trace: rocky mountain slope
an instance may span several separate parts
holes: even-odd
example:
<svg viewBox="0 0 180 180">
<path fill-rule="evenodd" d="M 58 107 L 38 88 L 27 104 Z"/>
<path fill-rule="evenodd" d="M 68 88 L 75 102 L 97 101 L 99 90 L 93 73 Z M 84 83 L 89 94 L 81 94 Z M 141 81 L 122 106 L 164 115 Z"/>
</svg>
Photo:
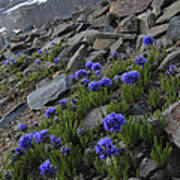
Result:
<svg viewBox="0 0 180 180">
<path fill-rule="evenodd" d="M 73 179 L 98 180 L 102 179 L 155 180 L 177 180 L 180 176 L 179 152 L 180 142 L 179 128 L 180 114 L 180 18 L 180 1 L 152 0 L 129 1 L 125 0 L 109 1 L 104 0 L 96 5 L 83 7 L 67 16 L 55 18 L 39 27 L 28 26 L 18 31 L 9 30 L 0 38 L 0 118 L 0 142 L 1 164 L 0 179 L 16 179 L 20 180 L 31 179 Z"/>
</svg>

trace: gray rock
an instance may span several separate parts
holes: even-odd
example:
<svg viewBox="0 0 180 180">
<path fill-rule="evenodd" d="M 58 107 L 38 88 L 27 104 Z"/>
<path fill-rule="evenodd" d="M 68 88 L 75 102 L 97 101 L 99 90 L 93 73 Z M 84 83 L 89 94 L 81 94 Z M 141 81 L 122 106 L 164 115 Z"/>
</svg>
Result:
<svg viewBox="0 0 180 180">
<path fill-rule="evenodd" d="M 180 16 L 178 16 L 174 17 L 172 20 L 171 18 L 168 28 L 168 32 L 167 30 L 168 35 L 171 39 L 175 41 L 180 40 Z"/>
<path fill-rule="evenodd" d="M 180 60 L 179 62 L 180 56 L 180 49 L 179 48 L 175 51 L 174 51 L 167 56 L 162 62 L 158 68 L 158 70 L 162 70 L 160 71 L 167 69 L 168 69 L 168 68 L 170 64 L 175 64 L 173 65 L 177 64 L 178 65 L 179 64 L 180 66 Z"/>
<path fill-rule="evenodd" d="M 108 52 L 103 50 L 101 51 L 94 51 L 90 53 L 89 54 L 87 58 L 86 57 L 86 62 L 89 61 L 98 62 L 102 64 L 106 63 L 105 62 L 105 58 L 104 57 L 107 53 Z"/>
<path fill-rule="evenodd" d="M 157 15 L 155 16 L 159 16 L 162 12 L 162 8 L 172 2 L 171 0 L 160 0 L 156 1 L 158 0 L 153 0 L 153 1 L 151 5 L 153 9 L 153 12 Z"/>
<path fill-rule="evenodd" d="M 138 31 L 138 20 L 136 16 L 134 15 L 130 15 L 132 16 L 129 16 L 122 21 L 121 22 L 119 25 L 119 32 L 132 33 L 137 33 Z"/>
<path fill-rule="evenodd" d="M 116 40 L 120 38 L 120 37 L 125 40 L 135 40 L 136 36 L 136 34 L 132 34 L 118 33 L 111 33 L 107 32 L 107 33 L 100 32 L 96 34 L 96 38 L 103 39 L 116 39 Z"/>
<path fill-rule="evenodd" d="M 167 168 L 165 169 L 167 169 L 167 173 L 171 176 L 178 177 L 180 178 L 180 160 L 179 162 L 180 155 L 179 148 L 173 148 L 172 152 L 169 159 Z"/>
<path fill-rule="evenodd" d="M 132 177 L 127 180 L 141 180 L 138 178 Z"/>
<path fill-rule="evenodd" d="M 24 101 L 23 103 L 21 103 L 16 106 L 9 112 L 3 117 L 0 119 L 0 127 L 5 127 L 7 126 L 22 113 L 24 112 L 27 107 L 27 105 Z"/>
<path fill-rule="evenodd" d="M 39 88 L 27 96 L 27 102 L 29 107 L 33 110 L 39 110 L 41 109 L 49 102 L 57 99 L 61 93 L 65 92 L 68 89 L 67 84 L 67 78 L 65 74 L 62 74 L 56 77 L 56 78 L 52 80 L 52 82 L 47 85 L 40 88 Z"/>
<path fill-rule="evenodd" d="M 47 85 L 51 82 L 51 79 L 48 77 L 46 77 L 46 78 L 40 81 L 36 84 L 36 89 L 40 88 Z"/>
<path fill-rule="evenodd" d="M 180 12 L 180 1 L 179 0 L 175 2 L 166 8 L 164 9 L 163 14 L 156 22 L 157 23 L 161 23 L 169 20 L 174 16 Z"/>
<path fill-rule="evenodd" d="M 167 108 L 163 114 L 165 117 L 165 131 L 169 134 L 171 135 L 173 143 L 174 142 L 179 148 L 180 146 L 180 124 L 179 126 L 180 118 L 180 101 L 177 102 L 173 104 L 168 108 Z"/>
<path fill-rule="evenodd" d="M 120 37 L 116 42 L 112 44 L 110 48 L 111 49 L 111 53 L 112 55 L 114 51 L 117 51 L 122 47 L 123 43 L 123 39 Z"/>
<path fill-rule="evenodd" d="M 103 38 L 96 38 L 96 39 L 93 45 L 93 48 L 97 50 L 105 50 L 109 48 L 109 46 L 111 46 L 115 41 L 115 39 Z"/>
<path fill-rule="evenodd" d="M 99 108 L 97 108 L 88 113 L 84 120 L 84 124 L 85 128 L 94 128 L 97 124 L 98 126 L 98 121 L 101 125 L 103 123 L 103 119 L 100 112 L 101 109 L 103 113 L 106 113 L 106 107 L 108 106 L 103 106 Z"/>
<path fill-rule="evenodd" d="M 155 16 L 155 15 L 152 11 L 148 10 L 150 11 L 146 11 L 145 13 L 141 14 L 137 17 L 139 21 L 139 32 L 142 34 L 147 34 L 150 28 L 152 28 L 155 24 L 155 19 L 156 21 Z"/>
<path fill-rule="evenodd" d="M 69 24 L 60 24 L 55 30 L 52 36 L 54 38 L 60 36 L 61 36 L 70 32 L 76 28 L 77 26 L 77 24 L 71 23 Z"/>
<path fill-rule="evenodd" d="M 81 46 L 71 58 L 69 62 L 68 61 L 67 70 L 71 72 L 75 72 L 77 70 L 81 68 L 84 68 L 85 64 L 85 58 L 88 52 L 87 50 L 87 46 L 84 44 L 85 45 L 81 45 Z"/>
<path fill-rule="evenodd" d="M 19 42 L 15 43 L 11 43 L 11 48 L 10 46 L 11 51 L 15 51 L 25 49 L 26 47 L 26 46 L 25 42 Z"/>
<path fill-rule="evenodd" d="M 8 100 L 8 97 L 3 97 L 5 98 L 0 99 L 0 107 L 4 106 Z"/>
<path fill-rule="evenodd" d="M 140 172 L 140 177 L 143 178 L 148 178 L 149 175 L 157 169 L 157 165 L 156 165 L 155 161 L 149 158 L 144 158 L 140 164 L 139 170 Z"/>
<path fill-rule="evenodd" d="M 148 30 L 148 35 L 149 35 L 155 38 L 159 38 L 161 35 L 165 34 L 168 28 L 168 24 L 165 24 L 161 25 L 155 26 Z"/>
<path fill-rule="evenodd" d="M 93 43 L 95 39 L 95 35 L 99 32 L 96 30 L 87 30 L 85 31 L 84 31 L 76 35 L 68 40 L 68 43 L 71 47 L 71 45 L 80 43 L 82 40 L 86 38 L 87 41 L 88 39 L 88 42 L 92 41 Z"/>
<path fill-rule="evenodd" d="M 169 177 L 168 176 L 165 172 L 164 170 L 159 170 L 157 171 L 156 171 L 154 175 L 150 177 L 150 180 L 166 180 L 164 179 L 168 180 L 171 178 Z"/>
</svg>

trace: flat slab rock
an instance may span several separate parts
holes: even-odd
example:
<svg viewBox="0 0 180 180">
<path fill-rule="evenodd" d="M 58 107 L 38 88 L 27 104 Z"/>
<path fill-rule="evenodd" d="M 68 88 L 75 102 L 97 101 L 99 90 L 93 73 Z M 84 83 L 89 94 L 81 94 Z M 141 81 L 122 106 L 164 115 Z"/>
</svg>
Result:
<svg viewBox="0 0 180 180">
<path fill-rule="evenodd" d="M 165 129 L 166 132 L 171 135 L 173 141 L 180 149 L 180 101 L 177 102 L 172 105 L 167 109 L 166 109 L 164 113 L 166 122 Z"/>
<path fill-rule="evenodd" d="M 61 74 L 55 78 L 48 84 L 47 85 L 40 88 L 39 88 L 27 96 L 27 102 L 29 107 L 33 110 L 39 110 L 41 109 L 49 102 L 57 99 L 61 93 L 65 92 L 68 88 L 67 83 L 67 78 L 66 74 Z"/>
<path fill-rule="evenodd" d="M 0 127 L 6 127 L 15 119 L 22 113 L 24 112 L 27 107 L 27 103 L 23 102 L 24 103 L 21 103 L 16 106 L 9 112 L 3 117 L 0 119 Z"/>
<path fill-rule="evenodd" d="M 98 125 L 98 121 L 100 124 L 103 123 L 103 119 L 100 112 L 101 109 L 104 114 L 106 111 L 106 107 L 107 107 L 106 105 L 98 108 L 95 108 L 95 109 L 88 113 L 84 120 L 84 124 L 85 128 L 91 128 L 89 129 L 96 127 L 94 126 Z"/>
<path fill-rule="evenodd" d="M 118 1 L 113 1 L 110 7 L 110 14 L 116 17 L 120 18 L 125 17 L 130 15 L 134 15 L 134 14 L 142 12 L 149 6 L 152 1 L 153 0 L 116 0 Z"/>
</svg>

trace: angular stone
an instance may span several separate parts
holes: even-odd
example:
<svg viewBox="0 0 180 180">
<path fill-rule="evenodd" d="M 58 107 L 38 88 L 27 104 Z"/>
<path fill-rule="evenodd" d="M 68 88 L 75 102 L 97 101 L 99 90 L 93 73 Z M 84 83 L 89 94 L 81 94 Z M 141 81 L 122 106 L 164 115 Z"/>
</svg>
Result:
<svg viewBox="0 0 180 180">
<path fill-rule="evenodd" d="M 164 179 L 169 180 L 169 178 L 165 171 L 163 169 L 159 169 L 161 170 L 156 171 L 154 175 L 150 177 L 150 180 L 166 180 Z"/>
<path fill-rule="evenodd" d="M 164 9 L 163 14 L 156 22 L 157 23 L 162 23 L 169 20 L 174 16 L 180 12 L 180 1 L 179 0 L 177 1 L 168 7 Z"/>
<path fill-rule="evenodd" d="M 52 82 L 47 85 L 40 88 L 39 88 L 27 96 L 27 102 L 29 107 L 33 110 L 39 110 L 43 108 L 47 103 L 57 99 L 61 93 L 65 92 L 66 91 L 68 87 L 67 86 L 67 78 L 65 74 L 62 74 L 56 77 L 56 78 L 52 80 Z"/>
<path fill-rule="evenodd" d="M 140 177 L 143 178 L 145 178 L 146 179 L 150 174 L 151 173 L 157 169 L 157 165 L 156 165 L 155 161 L 149 158 L 144 158 L 142 162 L 141 161 L 139 169 L 140 173 Z"/>
<path fill-rule="evenodd" d="M 99 9 L 93 13 L 92 18 L 93 16 L 93 19 L 97 18 L 107 13 L 109 9 L 109 5 L 108 5 L 104 7 L 100 9 Z"/>
<path fill-rule="evenodd" d="M 118 30 L 119 32 L 132 33 L 137 33 L 138 31 L 138 20 L 136 16 L 134 15 L 130 15 L 132 16 L 129 16 L 122 21 L 121 22 L 119 25 L 119 29 Z"/>
<path fill-rule="evenodd" d="M 177 146 L 178 147 L 180 148 L 180 101 L 177 102 L 173 104 L 167 109 L 165 111 L 163 114 L 165 117 L 165 131 L 169 134 L 171 135 L 172 139 L 172 140 Z"/>
<path fill-rule="evenodd" d="M 84 43 L 82 46 L 81 44 L 81 46 L 71 58 L 69 62 L 68 61 L 67 70 L 71 72 L 75 72 L 77 70 L 81 68 L 84 68 L 85 62 L 85 57 L 86 57 L 88 52 L 87 47 Z"/>
<path fill-rule="evenodd" d="M 152 11 L 146 11 L 145 13 L 141 14 L 137 17 L 139 21 L 139 32 L 142 34 L 147 34 L 149 29 L 155 25 L 155 20 L 156 22 L 155 15 Z"/>
<path fill-rule="evenodd" d="M 10 51 L 15 51 L 25 49 L 26 47 L 26 46 L 25 42 L 20 42 L 16 43 L 12 43 L 10 49 L 12 50 Z"/>
<path fill-rule="evenodd" d="M 168 28 L 168 24 L 165 24 L 161 25 L 155 26 L 150 29 L 149 30 L 147 34 L 155 38 L 157 38 L 164 34 L 164 32 L 165 34 Z"/>
<path fill-rule="evenodd" d="M 134 15 L 134 14 L 143 12 L 149 5 L 152 1 L 153 0 L 116 0 L 118 1 L 113 1 L 111 4 L 110 9 L 110 13 L 111 15 L 116 17 L 119 18 L 125 17 L 130 15 Z"/>
<path fill-rule="evenodd" d="M 141 180 L 138 178 L 132 177 L 127 180 Z"/>
<path fill-rule="evenodd" d="M 100 33 L 97 33 L 95 37 L 101 39 L 119 39 L 120 37 L 125 40 L 135 40 L 136 36 L 136 34 L 132 34 L 118 33 L 112 33 L 108 32 L 104 33 L 102 32 L 98 32 Z"/>
<path fill-rule="evenodd" d="M 85 31 L 84 31 L 76 35 L 68 40 L 68 43 L 70 46 L 77 43 L 81 42 L 84 38 L 88 39 L 89 43 L 91 40 L 93 42 L 95 39 L 95 35 L 99 32 L 96 30 L 87 30 Z"/>
<path fill-rule="evenodd" d="M 3 117 L 0 119 L 0 127 L 5 127 L 7 126 L 22 113 L 24 112 L 27 107 L 27 105 L 24 101 L 23 103 L 21 103 L 16 106 L 9 112 Z"/>
<path fill-rule="evenodd" d="M 70 32 L 75 29 L 78 25 L 73 23 L 69 24 L 61 24 L 56 28 L 54 34 L 53 32 L 53 37 L 56 37 L 61 36 Z"/>
<path fill-rule="evenodd" d="M 111 48 L 111 53 L 112 55 L 114 51 L 118 51 L 121 47 L 123 44 L 123 39 L 120 37 L 115 43 L 111 45 L 110 50 Z"/>
<path fill-rule="evenodd" d="M 8 100 L 8 97 L 3 97 L 5 98 L 0 99 L 0 107 L 4 106 Z"/>
<path fill-rule="evenodd" d="M 98 121 L 101 125 L 103 123 L 103 119 L 100 112 L 101 109 L 103 113 L 106 113 L 106 107 L 108 106 L 103 106 L 99 108 L 97 108 L 88 113 L 84 120 L 84 124 L 85 128 L 89 128 L 91 129 L 95 127 L 97 124 L 98 126 Z"/>
<path fill-rule="evenodd" d="M 97 38 L 94 43 L 93 46 L 94 49 L 99 50 L 104 50 L 108 48 L 110 47 L 108 46 L 110 46 L 114 43 L 115 39 L 101 39 Z"/>
<path fill-rule="evenodd" d="M 180 40 L 180 16 L 178 16 L 174 17 L 172 20 L 171 18 L 168 28 L 168 32 L 167 30 L 168 35 L 171 39 L 175 41 Z"/>
<path fill-rule="evenodd" d="M 180 65 L 180 60 L 179 62 L 180 56 L 180 48 L 179 48 L 175 51 L 174 51 L 167 56 L 162 62 L 158 68 L 159 71 L 160 69 L 160 71 L 168 69 L 169 65 L 172 64 L 177 65 L 175 64 Z"/>
<path fill-rule="evenodd" d="M 87 61 L 100 62 L 98 63 L 104 64 L 105 63 L 105 59 L 104 56 L 106 55 L 107 51 L 101 50 L 103 51 L 97 51 L 91 52 L 88 56 L 86 60 Z"/>
<path fill-rule="evenodd" d="M 151 5 L 153 9 L 153 12 L 158 16 L 161 14 L 162 10 L 162 8 L 166 5 L 167 5 L 173 1 L 170 0 L 153 0 L 152 4 Z"/>
</svg>

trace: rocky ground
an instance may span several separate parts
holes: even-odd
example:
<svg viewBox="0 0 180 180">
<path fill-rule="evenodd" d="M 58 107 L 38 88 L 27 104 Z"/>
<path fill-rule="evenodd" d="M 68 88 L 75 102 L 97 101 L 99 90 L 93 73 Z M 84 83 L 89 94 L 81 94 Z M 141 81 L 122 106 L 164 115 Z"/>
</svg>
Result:
<svg viewBox="0 0 180 180">
<path fill-rule="evenodd" d="M 131 151 L 139 157 L 139 174 L 138 178 L 130 178 L 131 176 L 135 177 L 135 173 L 130 173 L 129 180 L 143 179 L 158 180 L 164 180 L 168 179 L 177 180 L 180 178 L 180 164 L 176 161 L 180 155 L 179 149 L 180 145 L 180 129 L 179 125 L 180 117 L 180 37 L 180 0 L 146 0 L 130 1 L 125 0 L 109 1 L 104 0 L 95 7 L 83 7 L 69 16 L 63 16 L 63 23 L 61 18 L 57 18 L 45 24 L 39 28 L 35 28 L 30 26 L 18 31 L 9 31 L 4 35 L 0 37 L 0 60 L 1 62 L 0 71 L 0 146 L 1 162 L 8 159 L 7 152 L 17 145 L 17 141 L 21 135 L 17 128 L 20 123 L 26 123 L 31 131 L 37 127 L 46 126 L 41 122 L 44 122 L 46 108 L 53 106 L 59 106 L 57 101 L 66 98 L 70 98 L 78 88 L 79 83 L 73 83 L 70 76 L 78 70 L 83 69 L 88 61 L 96 62 L 100 63 L 103 67 L 104 74 L 112 79 L 115 74 L 123 75 L 121 70 L 117 69 L 121 63 L 125 70 L 138 56 L 149 57 L 149 48 L 143 45 L 143 39 L 148 35 L 156 39 L 155 48 L 161 55 L 156 54 L 152 62 L 152 82 L 149 80 L 150 86 L 145 88 L 143 96 L 139 102 L 128 103 L 129 110 L 125 113 L 127 117 L 139 115 L 144 117 L 151 112 L 152 114 L 158 109 L 166 120 L 166 125 L 163 132 L 163 137 L 166 137 L 173 147 L 173 152 L 168 165 L 165 167 L 159 167 L 152 158 L 145 155 L 149 152 L 151 147 L 144 145 L 141 140 L 135 151 Z M 99 120 L 102 126 L 103 118 L 101 117 L 100 108 L 105 114 L 107 106 L 115 101 L 121 102 L 123 98 L 121 89 L 119 87 L 112 90 L 111 95 L 111 99 L 90 108 L 86 113 L 82 115 L 85 127 L 94 128 Z M 167 89 L 158 94 L 158 88 L 162 85 L 162 80 L 166 75 L 170 65 L 174 65 L 175 79 L 172 80 L 172 84 L 168 85 L 168 80 L 164 79 L 167 84 Z M 81 172 L 68 179 L 104 179 L 107 174 L 102 175 L 97 167 L 99 173 L 94 173 L 93 169 L 89 177 Z M 160 95 L 162 100 L 152 104 L 145 98 L 157 93 L 156 100 Z M 158 128 L 157 121 L 155 117 L 147 120 Z M 118 65 L 115 61 L 114 52 L 118 53 Z M 155 89 L 150 94 L 148 89 Z M 38 175 L 35 179 L 41 179 Z"/>
</svg>

